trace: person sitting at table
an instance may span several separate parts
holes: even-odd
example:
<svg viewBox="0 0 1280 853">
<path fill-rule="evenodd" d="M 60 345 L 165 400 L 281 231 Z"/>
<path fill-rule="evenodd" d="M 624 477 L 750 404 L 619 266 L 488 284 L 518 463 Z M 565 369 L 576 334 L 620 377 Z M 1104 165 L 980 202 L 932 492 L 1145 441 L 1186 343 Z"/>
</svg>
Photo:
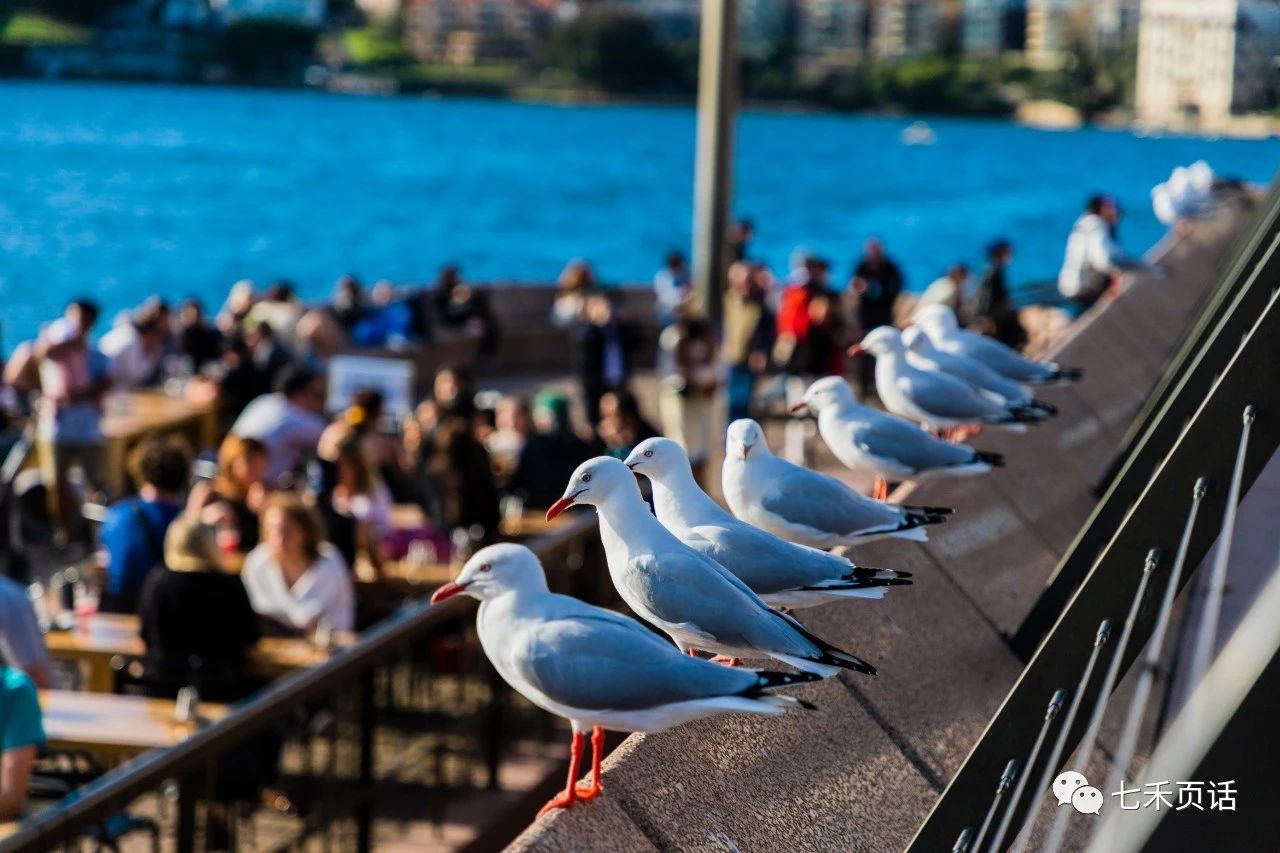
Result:
<svg viewBox="0 0 1280 853">
<path fill-rule="evenodd" d="M 165 537 L 164 566 L 150 574 L 140 596 L 138 609 L 142 638 L 148 651 L 143 665 L 154 695 L 174 696 L 179 688 L 188 684 L 198 687 L 202 699 L 219 702 L 233 702 L 244 698 L 260 685 L 246 674 L 246 656 L 259 638 L 258 622 L 244 585 L 237 576 L 225 572 L 218 541 L 219 534 L 234 527 L 235 519 L 230 507 L 206 484 L 197 485 L 185 511 L 170 526 Z"/>
<path fill-rule="evenodd" d="M 40 689 L 53 688 L 52 663 L 34 609 L 22 585 L 7 577 L 0 576 L 0 665 L 5 664 L 25 672 Z"/>
<path fill-rule="evenodd" d="M 218 449 L 218 472 L 213 481 L 213 491 L 216 497 L 230 508 L 234 521 L 221 538 L 230 550 L 230 542 L 234 540 L 234 552 L 244 554 L 256 547 L 259 541 L 259 515 L 269 491 L 266 481 L 268 466 L 268 453 L 266 445 L 256 439 L 228 434 Z"/>
<path fill-rule="evenodd" d="M 18 669 L 0 664 L 0 821 L 17 818 L 26 807 L 30 782 L 38 750 L 43 747 L 46 740 L 36 686 L 27 674 Z"/>
<path fill-rule="evenodd" d="M 165 535 L 169 526 L 182 510 L 184 491 L 190 479 L 191 466 L 190 457 L 185 445 L 174 439 L 151 439 L 143 442 L 132 454 L 128 469 L 138 489 L 137 495 L 114 503 L 108 508 L 100 534 L 100 541 L 106 552 L 107 587 L 99 602 L 104 612 L 135 613 L 138 596 L 151 570 L 163 565 Z"/>
<path fill-rule="evenodd" d="M 324 619 L 335 630 L 350 630 L 355 626 L 355 589 L 348 567 L 337 549 L 326 540 L 319 517 L 296 494 L 280 492 L 268 497 L 262 513 L 262 543 L 246 556 L 241 576 L 254 611 L 295 631 L 310 632 Z"/>
<path fill-rule="evenodd" d="M 320 375 L 304 367 L 290 366 L 280 373 L 277 392 L 259 397 L 248 405 L 232 426 L 232 435 L 260 440 L 268 449 L 268 482 L 275 486 L 283 475 L 294 472 L 304 455 L 314 450 L 326 426 L 322 413 L 325 400 L 324 389 Z"/>
<path fill-rule="evenodd" d="M 316 506 L 329 542 L 336 547 L 349 567 L 355 568 L 357 555 L 364 555 L 376 571 L 380 571 L 382 562 L 379 543 L 391 530 L 392 497 L 390 491 L 371 466 L 359 437 L 353 435 L 333 446 L 326 446 L 323 440 L 318 449 L 313 486 Z"/>
<path fill-rule="evenodd" d="M 143 306 L 133 313 L 128 321 L 115 327 L 103 336 L 99 343 L 99 350 L 110 360 L 110 373 L 114 387 L 119 391 L 156 384 L 160 376 L 160 367 L 165 355 L 168 332 L 165 316 L 156 303 Z"/>
</svg>

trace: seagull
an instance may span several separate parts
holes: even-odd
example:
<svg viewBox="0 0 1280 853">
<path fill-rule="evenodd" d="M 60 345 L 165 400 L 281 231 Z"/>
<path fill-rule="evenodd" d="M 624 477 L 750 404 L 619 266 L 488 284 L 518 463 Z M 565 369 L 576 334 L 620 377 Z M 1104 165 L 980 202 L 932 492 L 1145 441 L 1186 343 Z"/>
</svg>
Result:
<svg viewBox="0 0 1280 853">
<path fill-rule="evenodd" d="M 946 306 L 934 304 L 920 309 L 914 316 L 915 323 L 924 330 L 935 347 L 944 352 L 966 356 L 982 362 L 1003 375 L 1016 381 L 1035 385 L 1068 383 L 1082 378 L 1084 370 L 1064 366 L 1051 362 L 1038 362 L 1026 358 L 1011 348 L 991 338 L 961 329 L 953 312 Z"/>
<path fill-rule="evenodd" d="M 603 789 L 600 780 L 605 730 L 657 732 L 685 722 L 726 713 L 780 714 L 788 709 L 813 706 L 802 700 L 763 692 L 770 688 L 817 680 L 818 675 L 728 668 L 682 654 L 632 618 L 549 591 L 543 569 L 534 553 L 522 545 L 505 543 L 482 548 L 466 562 L 456 580 L 439 588 L 430 599 L 433 605 L 463 593 L 480 601 L 476 626 L 484 652 L 505 682 L 538 707 L 570 720 L 573 729 L 567 787 L 543 807 L 539 814 L 594 799 Z M 591 729 L 592 761 L 590 784 L 577 785 L 587 729 Z"/>
<path fill-rule="evenodd" d="M 1057 415 L 1057 408 L 1035 398 L 1027 387 L 1006 377 L 982 362 L 968 356 L 945 352 L 934 347 L 928 336 L 921 327 L 913 325 L 902 332 L 902 341 L 907 350 L 908 363 L 928 372 L 945 373 L 998 396 L 1008 404 L 1044 411 L 1048 415 Z"/>
<path fill-rule="evenodd" d="M 944 522 L 951 509 L 908 507 L 867 498 L 837 479 L 796 465 L 771 453 L 758 423 L 747 418 L 731 422 L 727 434 L 726 457 L 722 472 L 722 491 L 733 514 L 739 519 L 788 540 L 821 549 L 887 537 L 928 541 L 924 526 Z"/>
<path fill-rule="evenodd" d="M 658 436 L 644 441 L 634 449 L 624 463 L 633 471 L 648 477 L 652 484 L 657 520 L 687 546 L 723 565 L 770 605 L 782 607 L 809 607 L 839 598 L 881 599 L 889 586 L 910 585 L 909 573 L 858 566 L 844 557 L 786 541 L 731 516 L 696 484 L 687 455 L 678 443 Z"/>
<path fill-rule="evenodd" d="M 832 376 L 816 380 L 791 411 L 809 410 L 817 414 L 819 434 L 836 458 L 851 469 L 873 473 L 877 477 L 874 496 L 882 501 L 887 496 L 887 482 L 911 479 L 919 481 L 944 476 L 969 476 L 987 473 L 994 467 L 1003 467 L 1003 456 L 944 441 L 904 419 L 858 403 L 844 378 Z"/>
<path fill-rule="evenodd" d="M 982 390 L 964 380 L 942 373 L 931 373 L 910 364 L 899 332 L 891 326 L 881 326 L 866 334 L 861 343 L 850 348 L 850 356 L 866 352 L 875 356 L 876 392 L 889 412 L 915 420 L 931 428 L 963 427 L 976 424 L 997 426 L 1018 432 L 1024 432 L 1026 422 L 1037 422 L 1049 416 L 1043 410 L 1009 404 L 994 394 Z"/>
<path fill-rule="evenodd" d="M 679 648 L 690 652 L 700 649 L 717 653 L 716 661 L 732 663 L 742 656 L 764 654 L 807 672 L 829 677 L 845 667 L 874 676 L 874 666 L 829 644 L 808 632 L 792 617 L 770 609 L 749 587 L 717 562 L 682 543 L 649 512 L 633 473 L 618 459 L 599 456 L 580 465 L 570 479 L 563 497 L 547 511 L 548 521 L 576 502 L 595 506 L 610 575 L 621 597 L 638 615 L 669 635 Z"/>
</svg>

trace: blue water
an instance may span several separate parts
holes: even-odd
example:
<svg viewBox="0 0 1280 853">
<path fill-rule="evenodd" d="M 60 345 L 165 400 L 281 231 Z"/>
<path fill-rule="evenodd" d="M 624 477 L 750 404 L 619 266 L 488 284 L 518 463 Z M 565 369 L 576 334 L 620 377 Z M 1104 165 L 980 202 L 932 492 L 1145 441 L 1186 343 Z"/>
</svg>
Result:
<svg viewBox="0 0 1280 853">
<path fill-rule="evenodd" d="M 357 98 L 304 92 L 102 84 L 6 83 L 0 87 L 0 309 L 6 348 L 31 333 L 75 293 L 92 293 L 113 311 L 155 292 L 173 298 L 194 293 L 217 305 L 233 280 L 290 278 L 306 296 L 324 295 L 341 272 L 406 282 L 430 280 L 441 263 L 457 262 L 475 279 L 552 281 L 567 258 L 587 257 L 606 282 L 648 281 L 666 249 L 689 243 L 695 115 L 684 107 L 530 105 L 490 101 Z M 1280 164 L 1280 142 L 1146 139 L 1118 131 L 1043 132 L 992 121 L 936 120 L 937 145 L 909 148 L 898 141 L 907 119 L 751 111 L 743 116 L 738 137 L 735 210 L 757 221 L 756 255 L 783 270 L 790 251 L 800 243 L 830 258 L 843 279 L 864 236 L 880 234 L 904 267 L 911 287 L 922 288 L 952 260 L 979 262 L 982 245 L 1003 234 L 1017 245 L 1012 277 L 1020 283 L 1054 276 L 1066 233 L 1089 191 L 1115 192 L 1129 212 L 1120 232 L 1129 249 L 1142 251 L 1162 235 L 1148 205 L 1148 190 L 1174 167 L 1204 157 L 1221 173 L 1266 182 Z"/>
</svg>

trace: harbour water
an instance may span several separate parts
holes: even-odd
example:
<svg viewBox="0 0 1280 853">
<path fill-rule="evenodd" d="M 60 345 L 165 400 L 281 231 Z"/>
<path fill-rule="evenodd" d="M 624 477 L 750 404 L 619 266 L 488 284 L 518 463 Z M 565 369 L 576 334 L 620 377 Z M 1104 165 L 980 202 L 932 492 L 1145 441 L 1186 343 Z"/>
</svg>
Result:
<svg viewBox="0 0 1280 853">
<path fill-rule="evenodd" d="M 569 257 L 588 258 L 606 283 L 647 281 L 667 250 L 689 243 L 695 115 L 687 107 L 538 105 L 489 101 L 346 97 L 307 92 L 129 85 L 9 82 L 0 85 L 0 316 L 5 350 L 57 313 L 67 297 L 88 292 L 113 312 L 155 292 L 173 299 L 194 293 L 216 307 L 234 280 L 290 278 L 307 298 L 324 295 L 341 272 L 405 282 L 429 281 L 443 262 L 458 262 L 474 280 L 551 281 Z M 1206 158 L 1218 173 L 1264 183 L 1280 165 L 1280 142 L 1139 137 L 1122 131 L 1045 132 L 994 121 L 930 119 L 934 144 L 906 146 L 899 135 L 915 119 L 748 111 L 739 125 L 735 210 L 758 223 L 752 254 L 783 272 L 790 252 L 800 244 L 831 259 L 838 279 L 846 277 L 864 236 L 881 235 L 918 290 L 956 259 L 980 266 L 982 246 L 999 235 L 1015 241 L 1014 282 L 1025 283 L 1054 277 L 1067 231 L 1089 192 L 1113 191 L 1126 209 L 1121 241 L 1135 253 L 1153 244 L 1164 232 L 1150 211 L 1148 191 L 1175 166 Z"/>
</svg>

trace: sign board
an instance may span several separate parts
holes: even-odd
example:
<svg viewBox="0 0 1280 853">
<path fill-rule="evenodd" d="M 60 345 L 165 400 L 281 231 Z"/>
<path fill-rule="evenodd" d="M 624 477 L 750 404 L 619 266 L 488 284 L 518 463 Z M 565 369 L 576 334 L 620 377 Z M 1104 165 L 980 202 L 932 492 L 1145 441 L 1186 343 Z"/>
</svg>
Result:
<svg viewBox="0 0 1280 853">
<path fill-rule="evenodd" d="M 338 412 L 349 406 L 355 392 L 361 389 L 375 389 L 381 392 L 385 400 L 384 415 L 397 422 L 412 411 L 415 368 L 412 362 L 401 359 L 346 355 L 339 355 L 330 359 L 327 366 L 328 386 L 326 408 L 331 412 Z"/>
</svg>

